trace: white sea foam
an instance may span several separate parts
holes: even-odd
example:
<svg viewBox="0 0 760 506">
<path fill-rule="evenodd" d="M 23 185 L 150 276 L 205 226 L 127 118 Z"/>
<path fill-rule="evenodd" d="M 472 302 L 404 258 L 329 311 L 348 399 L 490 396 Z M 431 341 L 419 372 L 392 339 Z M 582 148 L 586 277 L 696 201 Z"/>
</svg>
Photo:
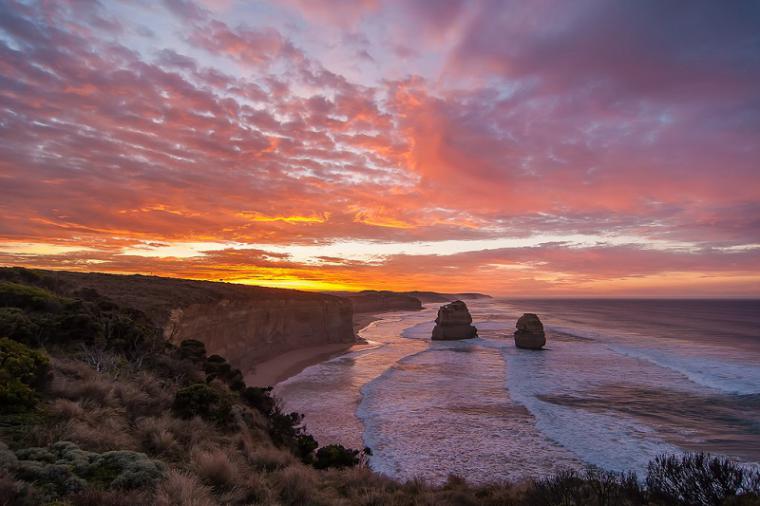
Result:
<svg viewBox="0 0 760 506">
<path fill-rule="evenodd" d="M 649 361 L 657 365 L 680 373 L 696 384 L 723 392 L 737 394 L 760 394 L 760 365 L 737 360 L 728 360 L 720 358 L 707 356 L 688 356 L 680 355 L 677 351 L 619 345 L 611 345 L 611 348 L 619 353 Z"/>
<path fill-rule="evenodd" d="M 663 337 L 625 329 L 614 331 L 580 313 L 569 319 L 543 314 L 549 339 L 546 351 L 517 350 L 511 338 L 515 318 L 524 308 L 493 301 L 468 301 L 480 338 L 458 342 L 430 342 L 437 305 L 418 312 L 396 313 L 368 327 L 361 335 L 375 343 L 375 348 L 349 354 L 309 368 L 275 388 L 286 401 L 286 408 L 305 413 L 308 427 L 322 444 L 335 442 L 355 447 L 366 446 L 373 448 L 372 468 L 402 480 L 418 475 L 439 482 L 452 472 L 474 481 L 534 477 L 589 464 L 612 470 L 643 470 L 648 460 L 661 453 L 680 451 L 672 435 L 696 445 L 707 436 L 699 408 L 676 413 L 677 427 L 664 425 L 680 396 L 698 399 L 709 386 L 728 411 L 737 402 L 729 393 L 757 393 L 760 377 L 757 355 L 710 342 L 690 342 L 684 338 Z M 741 437 L 753 439 L 751 420 L 760 420 L 757 403 L 750 406 L 738 405 L 724 418 L 710 419 L 724 435 L 746 431 Z M 644 403 L 633 397 L 642 392 Z"/>
</svg>

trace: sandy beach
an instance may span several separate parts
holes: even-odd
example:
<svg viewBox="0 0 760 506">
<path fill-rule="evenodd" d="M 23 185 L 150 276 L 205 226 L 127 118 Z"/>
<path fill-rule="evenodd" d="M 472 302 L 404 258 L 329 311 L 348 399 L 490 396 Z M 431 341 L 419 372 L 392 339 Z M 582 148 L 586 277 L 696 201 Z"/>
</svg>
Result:
<svg viewBox="0 0 760 506">
<path fill-rule="evenodd" d="M 246 372 L 245 381 L 247 385 L 260 387 L 271 386 L 299 373 L 306 368 L 310 366 L 362 347 L 367 345 L 361 341 L 354 343 L 334 343 L 298 349 L 290 351 L 254 365 L 253 371 Z M 354 330 L 358 336 L 358 331 L 380 318 L 376 314 L 361 313 L 354 315 Z"/>
</svg>

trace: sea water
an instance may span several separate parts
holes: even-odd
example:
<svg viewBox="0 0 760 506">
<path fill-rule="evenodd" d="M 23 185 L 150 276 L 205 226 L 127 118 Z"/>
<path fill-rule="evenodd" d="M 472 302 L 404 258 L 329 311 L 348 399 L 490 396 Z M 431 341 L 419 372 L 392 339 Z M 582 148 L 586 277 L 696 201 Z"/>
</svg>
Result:
<svg viewBox="0 0 760 506">
<path fill-rule="evenodd" d="M 579 469 L 591 465 L 610 470 L 644 472 L 647 462 L 659 454 L 707 450 L 751 465 L 760 462 L 760 300 L 518 300 L 480 299 L 466 301 L 480 337 L 461 341 L 430 341 L 437 305 L 429 304 L 422 311 L 387 313 L 360 332 L 371 346 L 311 367 L 278 385 L 275 390 L 288 410 L 304 413 L 308 430 L 323 444 L 338 443 L 351 447 L 372 449 L 371 468 L 401 480 L 421 477 L 438 483 L 452 473 L 482 482 L 548 475 L 567 468 Z M 545 325 L 548 345 L 541 351 L 515 349 L 512 337 L 515 321 L 524 312 L 538 313 Z"/>
</svg>

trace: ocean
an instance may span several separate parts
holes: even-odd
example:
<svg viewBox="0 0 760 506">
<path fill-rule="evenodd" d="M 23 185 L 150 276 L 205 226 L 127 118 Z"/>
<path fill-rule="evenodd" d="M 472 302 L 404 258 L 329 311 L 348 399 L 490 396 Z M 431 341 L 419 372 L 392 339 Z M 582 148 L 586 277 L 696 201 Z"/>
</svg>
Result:
<svg viewBox="0 0 760 506">
<path fill-rule="evenodd" d="M 760 300 L 524 300 L 466 300 L 479 334 L 478 339 L 442 342 L 429 340 L 438 304 L 427 304 L 423 311 L 387 313 L 359 333 L 372 345 L 308 368 L 274 388 L 287 410 L 304 413 L 307 428 L 321 444 L 339 443 L 351 447 L 371 447 L 370 467 L 402 481 L 417 477 L 439 483 L 454 473 L 474 482 L 520 480 L 593 465 L 607 470 L 645 472 L 647 462 L 662 452 L 707 451 L 750 464 L 760 463 Z M 524 312 L 538 313 L 547 331 L 547 346 L 541 351 L 515 349 L 512 335 L 516 319 Z"/>
</svg>

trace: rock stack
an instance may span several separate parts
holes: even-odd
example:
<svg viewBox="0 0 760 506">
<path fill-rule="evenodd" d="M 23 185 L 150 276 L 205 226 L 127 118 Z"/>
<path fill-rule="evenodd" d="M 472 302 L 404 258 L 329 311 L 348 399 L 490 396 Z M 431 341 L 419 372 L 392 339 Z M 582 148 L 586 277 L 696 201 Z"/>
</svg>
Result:
<svg viewBox="0 0 760 506">
<path fill-rule="evenodd" d="M 546 340 L 543 325 L 537 315 L 532 313 L 524 313 L 518 320 L 516 324 L 517 329 L 514 333 L 515 345 L 519 348 L 539 350 L 546 344 Z"/>
<path fill-rule="evenodd" d="M 436 325 L 433 330 L 432 337 L 433 340 L 453 340 L 468 339 L 477 337 L 477 329 L 471 325 L 472 319 L 465 303 L 458 300 L 440 307 L 436 320 Z"/>
</svg>

